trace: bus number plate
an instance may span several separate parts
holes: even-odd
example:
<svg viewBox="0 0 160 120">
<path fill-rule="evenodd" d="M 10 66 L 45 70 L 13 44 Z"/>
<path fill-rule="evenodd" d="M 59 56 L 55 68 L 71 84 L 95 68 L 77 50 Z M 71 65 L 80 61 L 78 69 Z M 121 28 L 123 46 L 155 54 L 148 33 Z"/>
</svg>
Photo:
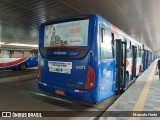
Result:
<svg viewBox="0 0 160 120">
<path fill-rule="evenodd" d="M 50 73 L 51 72 L 55 72 L 60 73 L 71 74 L 72 64 L 71 62 L 64 62 L 52 61 L 48 61 L 48 65 Z"/>
<path fill-rule="evenodd" d="M 55 92 L 56 94 L 65 95 L 64 91 L 62 90 L 55 90 Z"/>
</svg>

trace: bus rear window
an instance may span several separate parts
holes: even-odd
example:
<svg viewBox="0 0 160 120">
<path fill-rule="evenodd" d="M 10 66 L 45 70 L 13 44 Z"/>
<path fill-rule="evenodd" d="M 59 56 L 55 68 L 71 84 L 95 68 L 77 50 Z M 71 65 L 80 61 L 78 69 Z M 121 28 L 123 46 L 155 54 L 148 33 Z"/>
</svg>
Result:
<svg viewBox="0 0 160 120">
<path fill-rule="evenodd" d="M 48 47 L 63 46 L 88 46 L 88 31 L 89 23 L 89 19 L 84 20 L 75 21 L 60 23 L 48 25 L 45 26 L 44 35 L 44 47 Z"/>
</svg>

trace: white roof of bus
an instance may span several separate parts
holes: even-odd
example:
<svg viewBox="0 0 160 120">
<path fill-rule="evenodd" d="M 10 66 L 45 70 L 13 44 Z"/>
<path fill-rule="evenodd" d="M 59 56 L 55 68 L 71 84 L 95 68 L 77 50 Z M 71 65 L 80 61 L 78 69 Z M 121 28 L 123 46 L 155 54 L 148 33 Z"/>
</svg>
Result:
<svg viewBox="0 0 160 120">
<path fill-rule="evenodd" d="M 121 34 L 121 35 L 126 37 L 127 39 L 131 41 L 132 45 L 138 45 L 142 47 L 143 44 L 145 46 L 143 47 L 147 50 L 153 51 L 150 49 L 150 48 L 142 43 L 141 43 L 134 39 L 124 32 L 118 28 L 116 27 L 112 24 L 115 28 L 117 28 L 119 34 Z"/>
</svg>

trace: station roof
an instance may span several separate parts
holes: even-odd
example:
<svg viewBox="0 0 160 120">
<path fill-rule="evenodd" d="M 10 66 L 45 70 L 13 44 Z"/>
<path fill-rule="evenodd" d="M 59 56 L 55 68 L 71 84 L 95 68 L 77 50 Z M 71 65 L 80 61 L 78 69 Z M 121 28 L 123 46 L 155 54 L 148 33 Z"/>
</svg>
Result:
<svg viewBox="0 0 160 120">
<path fill-rule="evenodd" d="M 1 38 L 0 39 L 1 45 L 5 43 L 6 44 L 14 43 L 29 44 L 38 44 L 38 29 L 40 24 L 49 20 L 69 16 L 73 16 L 83 14 L 92 14 L 96 13 L 102 16 L 107 20 L 125 32 L 138 41 L 147 44 L 152 50 L 160 50 L 160 33 L 160 0 L 0 0 L 0 34 Z"/>
</svg>

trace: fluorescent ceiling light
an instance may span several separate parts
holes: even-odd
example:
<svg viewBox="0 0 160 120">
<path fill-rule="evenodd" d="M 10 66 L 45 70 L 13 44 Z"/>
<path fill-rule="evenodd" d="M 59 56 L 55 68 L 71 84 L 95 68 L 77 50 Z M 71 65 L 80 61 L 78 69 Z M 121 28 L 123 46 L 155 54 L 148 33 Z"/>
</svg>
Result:
<svg viewBox="0 0 160 120">
<path fill-rule="evenodd" d="M 5 44 L 5 42 L 0 42 L 0 46 L 1 45 Z"/>
<path fill-rule="evenodd" d="M 4 44 L 6 45 L 17 46 L 21 46 L 34 47 L 38 47 L 38 45 L 25 44 L 12 43 L 8 43 L 10 44 Z"/>
</svg>

